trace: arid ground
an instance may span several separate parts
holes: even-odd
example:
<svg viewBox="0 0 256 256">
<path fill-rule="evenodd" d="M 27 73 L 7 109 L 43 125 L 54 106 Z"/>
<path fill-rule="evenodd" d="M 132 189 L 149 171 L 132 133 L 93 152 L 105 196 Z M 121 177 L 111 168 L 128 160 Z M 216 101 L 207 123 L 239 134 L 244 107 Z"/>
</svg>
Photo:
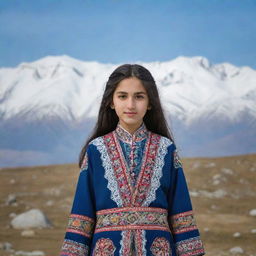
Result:
<svg viewBox="0 0 256 256">
<path fill-rule="evenodd" d="M 252 209 L 256 209 L 256 154 L 218 158 L 184 158 L 182 161 L 190 192 L 196 219 L 206 251 L 206 255 L 212 256 L 233 255 L 241 255 L 256 256 L 256 217 L 249 214 Z M 15 255 L 16 250 L 30 252 L 37 250 L 44 252 L 46 256 L 58 255 L 64 238 L 68 217 L 72 203 L 79 171 L 77 164 L 59 165 L 15 168 L 0 168 L 0 227 L 0 243 L 10 242 L 14 251 L 10 252 L 0 249 L 0 256 Z M 10 224 L 12 218 L 11 213 L 19 214 L 33 208 L 41 209 L 52 223 L 53 228 L 34 229 L 35 235 L 31 237 L 25 237 L 21 235 L 22 230 L 13 229 Z M 16 194 L 16 203 L 5 204 L 9 194 Z M 229 250 L 234 247 L 239 247 L 244 251 L 240 254 L 234 254 Z"/>
</svg>

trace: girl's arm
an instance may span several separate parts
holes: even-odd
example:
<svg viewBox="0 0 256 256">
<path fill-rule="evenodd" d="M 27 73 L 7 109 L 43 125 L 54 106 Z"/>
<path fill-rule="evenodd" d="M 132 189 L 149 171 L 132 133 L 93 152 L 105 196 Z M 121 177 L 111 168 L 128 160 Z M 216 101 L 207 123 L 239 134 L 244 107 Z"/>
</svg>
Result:
<svg viewBox="0 0 256 256">
<path fill-rule="evenodd" d="M 177 255 L 182 256 L 188 255 L 191 256 L 197 256 L 205 254 L 203 246 L 193 213 L 191 201 L 187 185 L 186 179 L 184 175 L 182 164 L 177 151 L 175 144 L 172 144 L 171 149 L 171 187 L 169 193 L 169 198 L 168 219 L 169 225 L 172 232 L 173 237 L 176 249 Z"/>
<path fill-rule="evenodd" d="M 95 208 L 92 184 L 92 167 L 90 158 L 89 154 L 89 150 L 87 150 L 83 161 L 78 180 L 72 208 L 68 221 L 66 232 L 63 244 L 61 249 L 60 256 L 84 256 L 89 255 L 90 248 L 91 238 L 94 232 L 95 220 Z"/>
</svg>

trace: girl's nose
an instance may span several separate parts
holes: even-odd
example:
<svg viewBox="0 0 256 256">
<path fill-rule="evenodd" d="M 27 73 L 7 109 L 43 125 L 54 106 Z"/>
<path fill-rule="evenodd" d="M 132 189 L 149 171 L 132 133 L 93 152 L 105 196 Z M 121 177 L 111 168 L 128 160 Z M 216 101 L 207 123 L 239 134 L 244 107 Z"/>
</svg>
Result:
<svg viewBox="0 0 256 256">
<path fill-rule="evenodd" d="M 129 97 L 131 98 L 128 98 L 127 106 L 130 108 L 133 108 L 134 106 L 134 101 L 133 97 Z"/>
</svg>

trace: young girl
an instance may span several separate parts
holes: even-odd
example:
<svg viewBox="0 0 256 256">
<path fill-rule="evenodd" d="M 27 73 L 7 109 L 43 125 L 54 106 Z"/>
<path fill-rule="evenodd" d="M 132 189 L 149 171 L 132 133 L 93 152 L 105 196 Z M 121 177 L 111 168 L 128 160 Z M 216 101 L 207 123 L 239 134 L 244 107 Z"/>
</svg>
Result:
<svg viewBox="0 0 256 256">
<path fill-rule="evenodd" d="M 90 255 L 101 256 L 120 255 L 125 256 L 134 255 L 139 256 L 154 255 L 169 256 L 173 255 L 186 256 L 204 255 L 204 249 L 194 217 L 190 198 L 181 162 L 173 139 L 169 132 L 160 101 L 156 84 L 150 72 L 141 65 L 133 64 L 124 64 L 115 69 L 108 79 L 99 111 L 98 119 L 93 133 L 81 151 L 79 164 L 80 174 L 64 240 L 61 250 L 60 256 Z"/>
</svg>

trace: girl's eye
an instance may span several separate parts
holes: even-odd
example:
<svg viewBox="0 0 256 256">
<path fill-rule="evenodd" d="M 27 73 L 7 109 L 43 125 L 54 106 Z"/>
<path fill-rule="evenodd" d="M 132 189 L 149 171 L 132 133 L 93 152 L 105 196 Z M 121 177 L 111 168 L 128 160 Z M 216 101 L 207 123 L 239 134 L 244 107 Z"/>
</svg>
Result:
<svg viewBox="0 0 256 256">
<path fill-rule="evenodd" d="M 145 97 L 141 95 L 139 95 L 134 96 L 138 99 L 142 99 Z M 119 95 L 118 98 L 123 99 L 127 97 L 126 95 Z"/>
</svg>

